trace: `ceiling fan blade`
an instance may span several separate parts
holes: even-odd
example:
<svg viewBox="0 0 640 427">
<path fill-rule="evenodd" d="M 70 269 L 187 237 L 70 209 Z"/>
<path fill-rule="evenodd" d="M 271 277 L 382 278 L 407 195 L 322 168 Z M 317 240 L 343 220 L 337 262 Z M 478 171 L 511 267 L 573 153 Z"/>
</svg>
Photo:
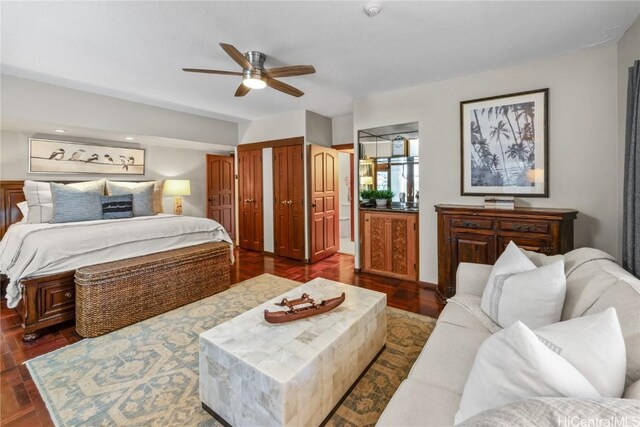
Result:
<svg viewBox="0 0 640 427">
<path fill-rule="evenodd" d="M 292 86 L 278 80 L 271 78 L 267 78 L 266 81 L 267 85 L 272 88 L 285 93 L 292 96 L 299 97 L 305 94 L 298 89 Z"/>
<path fill-rule="evenodd" d="M 315 68 L 311 65 L 298 65 L 294 66 L 285 66 L 281 67 L 273 68 L 266 70 L 266 74 L 272 78 L 283 77 L 287 77 L 303 75 L 312 74 L 316 72 Z"/>
<path fill-rule="evenodd" d="M 244 55 L 233 46 L 229 44 L 220 43 L 220 45 L 230 57 L 244 69 L 254 70 L 254 68 Z"/>
<path fill-rule="evenodd" d="M 244 75 L 240 72 L 227 71 L 219 70 L 201 69 L 189 68 L 183 68 L 182 70 L 186 72 L 204 73 L 211 74 L 231 75 L 236 76 L 241 76 Z"/>
<path fill-rule="evenodd" d="M 246 95 L 251 89 L 243 84 L 242 82 L 239 87 L 237 89 L 235 93 L 235 97 L 241 97 Z"/>
</svg>

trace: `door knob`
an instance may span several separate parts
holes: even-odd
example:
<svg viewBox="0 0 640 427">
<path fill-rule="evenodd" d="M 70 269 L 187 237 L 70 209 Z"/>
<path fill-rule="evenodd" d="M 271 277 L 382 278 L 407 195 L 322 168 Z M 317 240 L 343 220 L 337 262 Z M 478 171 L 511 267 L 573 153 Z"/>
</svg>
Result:
<svg viewBox="0 0 640 427">
<path fill-rule="evenodd" d="M 287 203 L 288 205 L 292 205 L 293 201 L 292 200 L 288 200 Z"/>
<path fill-rule="evenodd" d="M 287 204 L 287 202 L 288 201 L 285 200 L 281 201 L 281 204 Z"/>
<path fill-rule="evenodd" d="M 316 203 L 314 202 L 309 206 L 314 207 L 316 207 Z"/>
</svg>

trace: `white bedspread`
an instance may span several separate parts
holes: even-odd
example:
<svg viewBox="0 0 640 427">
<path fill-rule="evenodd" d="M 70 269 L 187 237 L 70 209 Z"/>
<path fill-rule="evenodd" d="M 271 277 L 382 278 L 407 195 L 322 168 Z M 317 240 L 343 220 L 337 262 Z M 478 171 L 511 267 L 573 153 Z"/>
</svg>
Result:
<svg viewBox="0 0 640 427">
<path fill-rule="evenodd" d="M 56 224 L 34 224 L 20 223 L 11 225 L 0 243 L 0 273 L 5 274 L 10 280 L 7 290 L 7 302 L 9 307 L 16 307 L 21 297 L 21 286 L 19 282 L 22 278 L 54 274 L 77 269 L 84 266 L 113 261 L 210 242 L 228 242 L 231 248 L 231 259 L 233 263 L 233 244 L 226 230 L 218 223 L 210 219 L 163 214 L 153 216 L 122 219 L 79 222 Z"/>
</svg>

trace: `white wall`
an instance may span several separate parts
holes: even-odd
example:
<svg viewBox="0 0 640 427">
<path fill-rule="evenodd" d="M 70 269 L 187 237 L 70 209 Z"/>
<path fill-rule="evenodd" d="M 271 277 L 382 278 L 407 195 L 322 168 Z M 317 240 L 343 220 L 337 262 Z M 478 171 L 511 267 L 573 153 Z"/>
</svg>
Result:
<svg viewBox="0 0 640 427">
<path fill-rule="evenodd" d="M 359 99 L 354 102 L 354 141 L 359 129 L 417 121 L 419 125 L 420 155 L 420 280 L 436 283 L 437 279 L 437 225 L 434 204 L 442 203 L 482 204 L 482 197 L 460 197 L 460 138 L 459 101 L 548 87 L 550 89 L 549 132 L 550 198 L 519 198 L 518 203 L 522 205 L 575 208 L 580 212 L 575 225 L 575 247 L 593 246 L 619 256 L 618 173 L 617 69 L 616 46 L 610 46 L 434 83 Z"/>
<path fill-rule="evenodd" d="M 338 152 L 339 166 L 339 181 L 338 185 L 339 189 L 340 210 L 338 215 L 342 218 L 351 216 L 349 196 L 350 172 L 351 153 L 343 152 Z"/>
<path fill-rule="evenodd" d="M 321 115 L 310 111 L 305 111 L 306 115 L 306 120 L 305 125 L 306 129 L 305 136 L 305 143 L 330 147 L 332 144 L 332 122 L 330 118 Z"/>
<path fill-rule="evenodd" d="M 274 216 L 274 199 L 273 176 L 273 148 L 266 148 L 262 150 L 263 166 L 263 206 L 264 240 L 264 251 L 274 253 L 274 226 L 273 222 Z"/>
<path fill-rule="evenodd" d="M 134 136 L 150 136 L 235 146 L 238 140 L 238 127 L 236 123 L 176 111 L 110 97 L 7 75 L 2 75 L 0 80 L 3 129 L 6 130 L 4 123 L 8 121 L 16 121 L 38 123 L 51 123 L 58 127 L 83 128 Z"/>
<path fill-rule="evenodd" d="M 332 145 L 350 144 L 354 143 L 353 134 L 354 136 L 353 121 L 353 114 L 349 114 L 341 116 L 332 117 Z"/>
<path fill-rule="evenodd" d="M 618 158 L 619 168 L 617 176 L 618 180 L 618 238 L 621 246 L 622 245 L 623 225 L 624 183 L 625 130 L 626 125 L 627 99 L 628 69 L 632 66 L 635 60 L 640 60 L 640 16 L 626 32 L 617 45 L 617 64 L 618 78 L 617 82 L 618 90 Z"/>
<path fill-rule="evenodd" d="M 305 136 L 306 130 L 305 110 L 297 110 L 276 115 L 259 120 L 243 122 L 239 124 L 238 135 L 238 140 L 239 144 L 253 143 L 257 142 L 280 139 Z"/>
<path fill-rule="evenodd" d="M 117 180 L 141 180 L 162 179 L 174 177 L 178 179 L 189 179 L 191 183 L 191 196 L 183 196 L 183 213 L 187 215 L 204 217 L 206 213 L 206 168 L 205 159 L 206 153 L 228 155 L 228 152 L 194 150 L 150 145 L 146 144 L 126 144 L 119 142 L 100 140 L 69 136 L 62 137 L 58 136 L 2 131 L 0 135 L 0 180 L 92 180 L 105 177 Z M 128 176 L 124 175 L 98 175 L 38 174 L 28 173 L 28 139 L 34 137 L 116 146 L 142 148 L 146 150 L 145 175 Z M 165 197 L 164 202 L 164 208 L 166 213 L 173 213 L 173 197 Z"/>
</svg>

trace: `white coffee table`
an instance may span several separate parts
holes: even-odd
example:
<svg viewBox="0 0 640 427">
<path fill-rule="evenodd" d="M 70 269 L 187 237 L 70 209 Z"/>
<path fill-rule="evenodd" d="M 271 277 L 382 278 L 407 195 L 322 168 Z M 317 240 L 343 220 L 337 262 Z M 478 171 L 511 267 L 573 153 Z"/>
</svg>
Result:
<svg viewBox="0 0 640 427">
<path fill-rule="evenodd" d="M 204 408 L 223 424 L 235 426 L 316 426 L 321 424 L 383 348 L 386 342 L 387 325 L 385 312 L 386 294 L 323 279 L 315 279 L 205 332 L 200 334 L 199 385 L 200 398 Z M 317 301 L 339 296 L 344 291 L 346 295 L 345 303 L 330 312 L 282 324 L 268 324 L 262 314 L 266 308 L 271 311 L 283 309 L 273 304 L 285 298 L 294 299 L 306 292 Z"/>
</svg>

